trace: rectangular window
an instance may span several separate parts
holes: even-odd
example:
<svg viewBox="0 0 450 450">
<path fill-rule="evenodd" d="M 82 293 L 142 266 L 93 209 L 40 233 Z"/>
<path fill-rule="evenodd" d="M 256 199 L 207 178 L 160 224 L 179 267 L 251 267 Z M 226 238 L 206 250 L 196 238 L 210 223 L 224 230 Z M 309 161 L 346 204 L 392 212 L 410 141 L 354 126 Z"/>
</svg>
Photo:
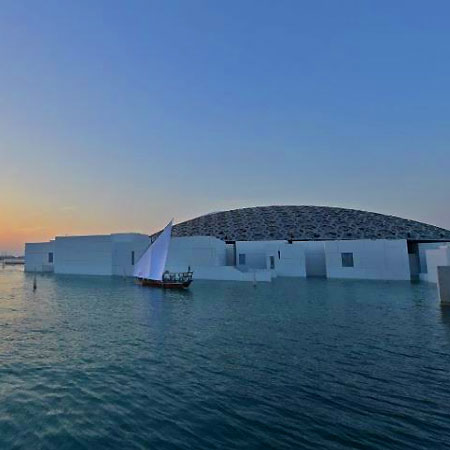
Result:
<svg viewBox="0 0 450 450">
<path fill-rule="evenodd" d="M 353 253 L 341 253 L 342 263 L 342 267 L 354 267 Z"/>
<path fill-rule="evenodd" d="M 270 269 L 275 269 L 275 258 L 274 256 L 270 256 Z"/>
<path fill-rule="evenodd" d="M 238 258 L 239 265 L 245 265 L 246 263 L 246 255 L 244 254 L 239 254 L 239 260 Z"/>
<path fill-rule="evenodd" d="M 48 255 L 48 263 L 53 263 L 53 252 L 49 252 Z"/>
<path fill-rule="evenodd" d="M 131 265 L 134 265 L 135 263 L 135 252 L 133 251 L 131 251 Z"/>
</svg>

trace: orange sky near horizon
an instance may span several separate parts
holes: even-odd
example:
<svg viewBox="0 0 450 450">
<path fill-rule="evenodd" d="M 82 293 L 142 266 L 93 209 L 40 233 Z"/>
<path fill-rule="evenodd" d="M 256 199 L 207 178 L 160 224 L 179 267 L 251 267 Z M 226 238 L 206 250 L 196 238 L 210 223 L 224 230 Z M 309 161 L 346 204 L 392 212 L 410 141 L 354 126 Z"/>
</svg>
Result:
<svg viewBox="0 0 450 450">
<path fill-rule="evenodd" d="M 126 231 L 135 231 L 131 224 L 121 223 L 117 220 L 113 222 L 109 211 L 102 211 L 102 208 L 95 208 L 82 205 L 82 209 L 71 205 L 59 206 L 49 199 L 41 198 L 35 193 L 26 194 L 17 190 L 13 194 L 9 188 L 9 194 L 0 198 L 0 253 L 6 252 L 17 255 L 22 255 L 24 251 L 24 243 L 29 242 L 39 242 L 53 239 L 56 235 L 77 234 L 99 234 Z M 141 230 L 147 233 L 154 231 L 153 229 Z"/>
<path fill-rule="evenodd" d="M 45 241 L 53 238 L 56 234 L 60 234 L 64 230 L 71 231 L 79 229 L 81 233 L 83 228 L 72 214 L 68 213 L 59 215 L 49 214 L 50 205 L 41 204 L 35 204 L 17 194 L 0 199 L 0 209 L 1 213 L 0 222 L 0 252 L 6 252 L 19 255 L 23 254 L 25 242 L 34 242 Z M 30 194 L 29 199 L 33 196 Z"/>
<path fill-rule="evenodd" d="M 141 201 L 132 195 L 121 197 L 120 192 L 115 192 L 111 190 L 109 196 L 97 195 L 95 201 L 80 190 L 80 195 L 72 204 L 63 202 L 60 196 L 47 195 L 45 190 L 39 191 L 22 187 L 19 181 L 12 181 L 5 183 L 0 180 L 0 216 L 0 253 L 6 253 L 16 255 L 23 255 L 25 242 L 41 242 L 51 240 L 56 236 L 71 235 L 107 234 L 121 232 L 137 232 L 148 234 L 156 232 L 163 228 L 173 216 L 177 223 L 207 212 L 199 205 L 193 206 L 186 202 L 182 205 L 177 199 L 172 199 L 168 205 L 156 200 L 150 204 L 147 200 Z M 239 203 L 230 202 L 231 207 L 240 207 Z"/>
</svg>

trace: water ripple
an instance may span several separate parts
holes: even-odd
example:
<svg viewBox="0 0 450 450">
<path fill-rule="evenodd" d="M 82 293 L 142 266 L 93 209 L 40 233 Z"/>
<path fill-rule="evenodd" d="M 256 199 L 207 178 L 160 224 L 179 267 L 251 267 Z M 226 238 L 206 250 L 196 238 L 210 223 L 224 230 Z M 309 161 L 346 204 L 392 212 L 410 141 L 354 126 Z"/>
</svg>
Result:
<svg viewBox="0 0 450 450">
<path fill-rule="evenodd" d="M 41 276 L 36 294 L 30 289 L 32 278 L 16 269 L 0 270 L 0 449 L 107 449 L 190 448 L 194 449 L 271 448 L 281 449 L 344 448 L 377 449 L 445 448 L 450 440 L 450 390 L 448 380 L 450 369 L 450 318 L 437 304 L 435 287 L 425 284 L 279 279 L 267 286 L 232 283 L 195 282 L 188 293 L 175 293 L 143 288 L 120 279 L 88 277 Z"/>
</svg>

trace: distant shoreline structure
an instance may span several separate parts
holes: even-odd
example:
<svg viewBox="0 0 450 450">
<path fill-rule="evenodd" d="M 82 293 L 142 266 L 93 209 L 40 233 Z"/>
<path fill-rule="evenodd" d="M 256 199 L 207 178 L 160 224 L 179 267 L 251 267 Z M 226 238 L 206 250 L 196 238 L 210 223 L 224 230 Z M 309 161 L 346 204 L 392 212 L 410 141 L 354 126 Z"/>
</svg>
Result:
<svg viewBox="0 0 450 450">
<path fill-rule="evenodd" d="M 0 256 L 0 264 L 3 265 L 24 265 L 25 263 L 25 258 L 21 256 L 20 257 L 12 256 L 8 256 L 10 255 L 6 256 Z"/>
</svg>

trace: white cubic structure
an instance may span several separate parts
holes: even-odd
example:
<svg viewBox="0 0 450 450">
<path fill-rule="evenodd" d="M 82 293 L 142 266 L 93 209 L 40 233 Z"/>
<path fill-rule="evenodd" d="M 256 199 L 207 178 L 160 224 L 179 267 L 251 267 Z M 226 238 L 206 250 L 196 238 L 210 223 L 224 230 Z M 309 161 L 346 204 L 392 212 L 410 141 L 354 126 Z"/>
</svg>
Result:
<svg viewBox="0 0 450 450">
<path fill-rule="evenodd" d="M 95 235 L 91 236 L 55 237 L 55 250 L 57 257 L 55 258 L 54 273 L 65 274 L 88 275 L 112 275 L 112 240 L 111 235 L 100 236 Z"/>
<path fill-rule="evenodd" d="M 110 275 L 131 276 L 134 263 L 138 260 L 150 243 L 149 236 L 135 233 L 121 234 L 82 236 L 59 236 L 50 242 L 42 243 L 30 243 L 25 246 L 25 270 L 31 272 L 53 272 L 59 274 L 84 275 Z"/>
<path fill-rule="evenodd" d="M 446 245 L 440 245 L 436 247 L 427 246 L 425 253 L 424 264 L 426 268 L 426 272 L 420 274 L 421 279 L 428 282 L 437 283 L 438 279 L 438 267 L 443 266 L 450 266 L 450 243 L 446 243 Z"/>
<path fill-rule="evenodd" d="M 271 276 L 294 276 L 303 277 L 306 275 L 305 266 L 305 251 L 303 246 L 296 243 L 291 245 L 285 241 L 239 241 L 235 243 L 236 265 L 239 269 L 246 272 L 250 271 L 267 270 L 271 270 Z"/>
<path fill-rule="evenodd" d="M 176 237 L 171 239 L 167 264 L 167 270 L 175 272 L 181 272 L 189 269 L 193 271 L 194 279 L 248 281 L 271 281 L 271 274 L 264 264 L 256 264 L 244 267 L 236 267 L 234 259 L 234 249 L 229 249 L 225 242 L 216 238 L 208 236 L 195 236 L 191 237 Z M 256 259 L 260 255 L 256 255 Z"/>
<path fill-rule="evenodd" d="M 55 241 L 48 241 L 50 242 L 36 243 L 27 243 L 25 246 L 25 271 L 32 272 L 54 272 L 54 259 L 55 247 L 54 245 Z"/>
<path fill-rule="evenodd" d="M 361 279 L 384 280 L 411 280 L 411 275 L 407 244 L 406 240 L 358 240 L 336 241 L 328 241 L 324 243 L 325 250 L 327 278 L 346 278 Z"/>
<path fill-rule="evenodd" d="M 325 242 L 321 241 L 308 241 L 301 243 L 304 247 L 305 251 L 305 271 L 307 277 L 326 277 L 327 273 L 325 251 Z"/>
</svg>

